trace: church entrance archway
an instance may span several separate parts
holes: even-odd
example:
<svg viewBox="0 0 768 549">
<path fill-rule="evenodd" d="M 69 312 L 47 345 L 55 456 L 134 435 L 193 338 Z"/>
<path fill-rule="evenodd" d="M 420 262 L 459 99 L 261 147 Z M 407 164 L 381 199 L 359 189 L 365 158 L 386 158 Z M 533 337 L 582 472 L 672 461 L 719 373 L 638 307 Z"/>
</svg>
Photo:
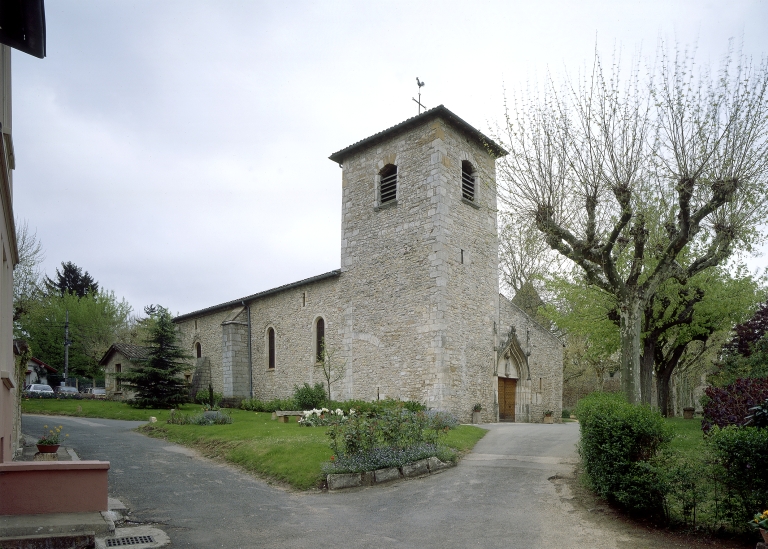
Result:
<svg viewBox="0 0 768 549">
<path fill-rule="evenodd" d="M 517 379 L 513 379 L 498 377 L 499 420 L 514 422 L 515 420 L 515 409 L 517 385 Z"/>
</svg>

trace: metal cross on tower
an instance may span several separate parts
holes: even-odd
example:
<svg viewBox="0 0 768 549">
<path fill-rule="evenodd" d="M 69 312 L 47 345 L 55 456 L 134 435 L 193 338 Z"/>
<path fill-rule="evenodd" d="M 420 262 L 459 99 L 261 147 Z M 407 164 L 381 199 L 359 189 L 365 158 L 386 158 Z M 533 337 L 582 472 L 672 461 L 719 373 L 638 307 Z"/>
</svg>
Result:
<svg viewBox="0 0 768 549">
<path fill-rule="evenodd" d="M 421 102 L 421 89 L 425 84 L 424 82 L 420 81 L 418 77 L 416 77 L 419 92 L 418 93 L 418 100 L 414 98 L 411 99 L 418 104 L 418 115 L 419 113 L 420 115 L 422 107 L 426 112 L 426 108 Z"/>
</svg>

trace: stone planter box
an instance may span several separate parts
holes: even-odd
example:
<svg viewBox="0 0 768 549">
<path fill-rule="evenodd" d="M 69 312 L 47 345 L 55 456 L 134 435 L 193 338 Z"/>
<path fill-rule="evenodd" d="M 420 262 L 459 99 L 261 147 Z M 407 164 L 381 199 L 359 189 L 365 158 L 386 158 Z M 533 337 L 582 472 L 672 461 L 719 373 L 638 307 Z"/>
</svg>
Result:
<svg viewBox="0 0 768 549">
<path fill-rule="evenodd" d="M 553 424 L 553 417 L 551 416 L 544 416 L 543 421 L 546 424 Z"/>
<path fill-rule="evenodd" d="M 473 411 L 472 414 L 472 423 L 474 424 L 478 424 L 482 423 L 481 418 L 481 412 L 479 411 Z"/>
<path fill-rule="evenodd" d="M 337 490 L 362 486 L 369 486 L 389 482 L 403 478 L 414 478 L 436 473 L 442 470 L 452 467 L 453 463 L 445 463 L 434 457 L 408 464 L 400 468 L 396 467 L 361 473 L 341 474 L 331 474 L 327 475 L 328 490 Z"/>
<path fill-rule="evenodd" d="M 695 408 L 691 407 L 687 407 L 683 408 L 683 415 L 684 419 L 693 419 L 694 417 Z"/>
</svg>

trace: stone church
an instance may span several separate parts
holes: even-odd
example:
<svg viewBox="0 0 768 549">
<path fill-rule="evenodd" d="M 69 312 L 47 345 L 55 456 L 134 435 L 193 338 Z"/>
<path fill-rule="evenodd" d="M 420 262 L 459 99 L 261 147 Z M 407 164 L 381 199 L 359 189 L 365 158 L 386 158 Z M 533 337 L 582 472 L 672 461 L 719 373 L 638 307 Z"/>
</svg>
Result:
<svg viewBox="0 0 768 549">
<path fill-rule="evenodd" d="M 463 421 L 469 421 L 474 404 L 481 404 L 483 421 L 540 422 L 546 410 L 561 417 L 563 344 L 500 293 L 495 162 L 507 151 L 443 106 L 439 106 L 340 150 L 329 157 L 342 168 L 341 269 L 176 317 L 182 343 L 196 359 L 192 383 L 201 389 L 210 383 L 227 398 L 290 398 L 296 385 L 323 381 L 322 370 L 315 366 L 324 344 L 334 363 L 345 366 L 343 378 L 332 385 L 334 400 L 390 398 L 419 401 L 434 409 L 450 411 Z"/>
</svg>

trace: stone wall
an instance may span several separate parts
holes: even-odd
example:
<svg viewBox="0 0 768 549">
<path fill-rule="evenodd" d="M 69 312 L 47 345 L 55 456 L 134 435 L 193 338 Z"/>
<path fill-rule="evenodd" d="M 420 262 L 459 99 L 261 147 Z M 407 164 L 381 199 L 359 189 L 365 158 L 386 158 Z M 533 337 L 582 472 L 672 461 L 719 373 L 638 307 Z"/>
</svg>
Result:
<svg viewBox="0 0 768 549">
<path fill-rule="evenodd" d="M 315 367 L 315 325 L 319 316 L 325 320 L 326 345 L 330 352 L 336 353 L 335 358 L 341 363 L 343 359 L 339 352 L 340 342 L 340 330 L 338 292 L 339 276 L 292 288 L 251 302 L 252 349 L 253 363 L 254 397 L 261 400 L 292 397 L 294 387 L 307 383 L 312 384 L 324 381 L 320 370 Z M 271 327 L 275 330 L 275 367 L 271 370 L 268 366 L 267 330 Z"/>
<path fill-rule="evenodd" d="M 222 324 L 226 321 L 232 321 L 242 312 L 242 305 L 207 313 L 202 313 L 198 316 L 176 322 L 180 337 L 179 344 L 196 361 L 196 343 L 201 343 L 202 358 L 208 358 L 210 366 L 210 374 L 215 392 L 224 394 L 223 355 L 223 341 Z"/>
<path fill-rule="evenodd" d="M 349 363 L 343 394 L 348 398 L 373 399 L 387 397 L 418 400 L 433 408 L 450 410 L 463 420 L 469 420 L 473 403 L 492 404 L 493 327 L 496 317 L 498 294 L 495 173 L 494 160 L 483 147 L 440 118 L 398 133 L 391 138 L 349 156 L 343 161 L 342 194 L 341 296 L 343 331 L 342 347 Z M 397 203 L 378 204 L 378 172 L 389 163 L 398 167 Z M 477 170 L 476 199 L 471 204 L 461 198 L 461 162 L 468 159 Z"/>
<path fill-rule="evenodd" d="M 115 377 L 116 369 L 117 364 L 121 365 L 121 372 L 129 372 L 135 366 L 132 362 L 119 352 L 113 352 L 104 366 L 105 376 L 105 380 L 106 398 L 113 400 L 127 400 L 134 397 L 135 392 L 124 386 L 118 387 Z"/>
<path fill-rule="evenodd" d="M 524 350 L 528 353 L 528 366 L 530 370 L 530 384 L 524 378 L 521 385 L 530 391 L 529 402 L 517 402 L 518 406 L 529 404 L 529 409 L 518 408 L 515 421 L 542 422 L 545 410 L 553 410 L 555 421 L 561 422 L 563 378 L 563 347 L 562 342 L 505 297 L 499 296 L 500 318 L 499 327 L 500 333 L 507 333 L 513 326 Z"/>
</svg>

